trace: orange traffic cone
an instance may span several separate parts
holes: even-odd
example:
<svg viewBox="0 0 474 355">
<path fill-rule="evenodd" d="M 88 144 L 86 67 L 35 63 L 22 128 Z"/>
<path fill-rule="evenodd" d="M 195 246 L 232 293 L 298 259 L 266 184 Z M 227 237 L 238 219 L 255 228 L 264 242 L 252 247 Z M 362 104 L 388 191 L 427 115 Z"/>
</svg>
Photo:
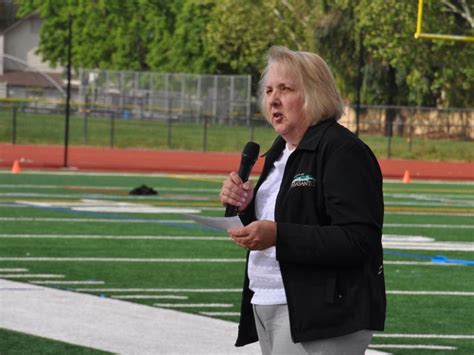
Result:
<svg viewBox="0 0 474 355">
<path fill-rule="evenodd" d="M 19 161 L 17 160 L 15 160 L 12 166 L 11 172 L 13 173 L 11 174 L 16 174 L 20 173 L 21 170 Z"/>
<path fill-rule="evenodd" d="M 411 181 L 410 173 L 409 170 L 405 170 L 405 172 L 403 178 L 403 183 L 406 184 L 410 183 Z"/>
</svg>

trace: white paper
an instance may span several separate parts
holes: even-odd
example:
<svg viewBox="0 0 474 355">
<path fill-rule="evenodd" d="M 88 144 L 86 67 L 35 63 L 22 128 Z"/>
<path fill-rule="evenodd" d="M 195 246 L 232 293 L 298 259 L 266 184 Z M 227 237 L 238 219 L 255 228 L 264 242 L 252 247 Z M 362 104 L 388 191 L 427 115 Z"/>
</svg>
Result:
<svg viewBox="0 0 474 355">
<path fill-rule="evenodd" d="M 199 215 L 191 214 L 186 214 L 186 216 L 195 221 L 202 224 L 221 230 L 226 231 L 230 228 L 237 227 L 243 227 L 243 224 L 238 216 L 230 217 L 207 217 Z"/>
</svg>

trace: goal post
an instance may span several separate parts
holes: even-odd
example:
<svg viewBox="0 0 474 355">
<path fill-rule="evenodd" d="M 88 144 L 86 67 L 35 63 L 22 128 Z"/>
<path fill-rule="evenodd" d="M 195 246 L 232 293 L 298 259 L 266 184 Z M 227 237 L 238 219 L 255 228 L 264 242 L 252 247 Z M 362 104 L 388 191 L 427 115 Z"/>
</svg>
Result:
<svg viewBox="0 0 474 355">
<path fill-rule="evenodd" d="M 425 33 L 422 31 L 423 9 L 423 0 L 418 0 L 418 9 L 417 18 L 416 31 L 414 35 L 415 39 L 438 40 L 454 41 L 467 42 L 474 42 L 474 36 L 469 36 L 455 35 L 445 34 Z"/>
</svg>

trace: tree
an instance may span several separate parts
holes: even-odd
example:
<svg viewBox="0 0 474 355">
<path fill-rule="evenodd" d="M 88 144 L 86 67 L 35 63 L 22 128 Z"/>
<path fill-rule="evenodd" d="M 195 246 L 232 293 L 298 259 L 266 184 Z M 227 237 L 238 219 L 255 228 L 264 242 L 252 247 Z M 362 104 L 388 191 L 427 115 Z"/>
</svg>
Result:
<svg viewBox="0 0 474 355">
<path fill-rule="evenodd" d="M 169 70 L 176 72 L 207 73 L 215 73 L 215 63 L 210 57 L 208 53 L 208 49 L 205 44 L 206 29 L 211 17 L 211 12 L 215 5 L 214 0 L 186 0 L 176 18 L 176 24 L 172 38 L 173 46 L 171 47 L 168 66 Z"/>
</svg>

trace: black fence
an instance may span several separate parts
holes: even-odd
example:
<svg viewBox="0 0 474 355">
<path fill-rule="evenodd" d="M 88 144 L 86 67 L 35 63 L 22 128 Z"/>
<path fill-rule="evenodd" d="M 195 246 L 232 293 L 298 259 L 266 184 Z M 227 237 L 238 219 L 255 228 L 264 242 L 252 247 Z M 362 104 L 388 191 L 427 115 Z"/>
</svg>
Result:
<svg viewBox="0 0 474 355">
<path fill-rule="evenodd" d="M 247 140 L 255 140 L 270 145 L 275 135 L 271 127 L 255 109 L 251 110 L 249 115 L 240 118 L 208 115 L 204 109 L 197 113 L 169 110 L 158 110 L 141 115 L 139 111 L 131 112 L 123 108 L 107 108 L 95 106 L 82 106 L 72 105 L 71 110 L 71 144 L 116 147 L 142 147 L 156 149 L 227 150 L 240 150 L 243 142 Z M 410 154 L 413 150 L 414 142 L 448 140 L 462 142 L 471 142 L 474 138 L 474 109 L 438 109 L 422 107 L 390 106 L 362 106 L 357 120 L 354 106 L 347 106 L 345 115 L 341 118 L 340 123 L 359 135 L 385 157 L 399 156 L 397 151 L 402 150 Z M 44 143 L 49 144 L 62 144 L 64 140 L 64 105 L 45 102 L 19 101 L 15 102 L 0 102 L 0 141 L 16 144 Z"/>
</svg>

